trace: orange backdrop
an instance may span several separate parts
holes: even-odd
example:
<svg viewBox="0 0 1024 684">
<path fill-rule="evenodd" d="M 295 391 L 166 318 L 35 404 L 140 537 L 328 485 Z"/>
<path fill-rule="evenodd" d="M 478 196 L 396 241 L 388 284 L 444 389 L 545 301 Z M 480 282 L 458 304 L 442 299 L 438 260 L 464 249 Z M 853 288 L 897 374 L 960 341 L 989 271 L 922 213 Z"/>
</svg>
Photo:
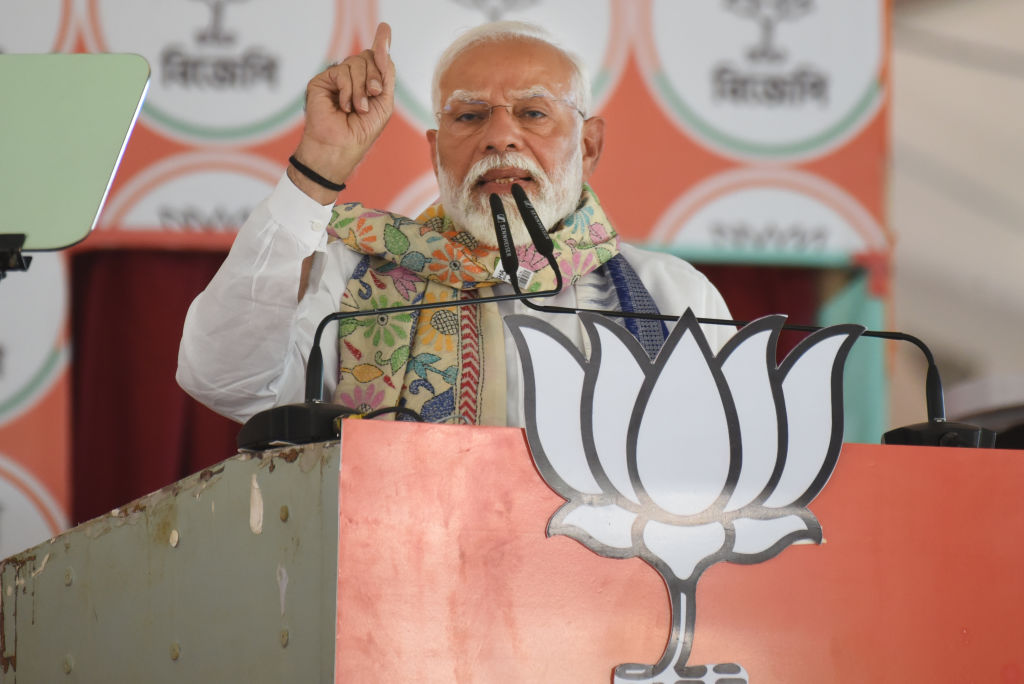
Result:
<svg viewBox="0 0 1024 684">
<path fill-rule="evenodd" d="M 536 0 L 532 2 L 473 2 L 469 0 L 319 0 L 295 4 L 220 0 L 16 0 L 0 6 L 0 51 L 138 51 L 153 68 L 150 93 L 95 232 L 74 250 L 75 257 L 98 250 L 224 251 L 240 221 L 274 184 L 301 134 L 301 99 L 306 79 L 330 61 L 367 46 L 379 19 L 392 23 L 400 91 L 396 116 L 350 182 L 346 196 L 410 213 L 430 202 L 435 192 L 423 131 L 429 123 L 425 76 L 437 53 L 458 29 L 491 18 L 522 19 L 544 25 L 584 58 L 594 76 L 597 112 L 608 120 L 606 148 L 593 184 L 622 236 L 709 262 L 811 267 L 864 263 L 871 267 L 873 294 L 885 294 L 889 242 L 884 220 L 889 73 L 888 0 L 831 0 L 814 3 L 736 3 L 725 0 Z M 51 534 L 65 524 L 70 498 L 68 458 L 72 448 L 69 372 L 63 364 L 37 390 L 4 386 L 0 367 L 0 408 L 17 400 L 15 409 L 0 412 L 0 463 L 13 464 L 0 472 L 29 501 L 53 503 L 18 507 Z M 716 278 L 736 313 L 773 284 L 762 274 L 726 272 Z M 788 311 L 811 313 L 817 303 L 813 276 L 796 279 L 785 269 L 775 281 L 789 296 Z M 67 355 L 67 325 L 58 337 L 28 342 Z M 17 521 L 0 509 L 0 556 L 21 550 L 5 545 L 5 520 Z M 18 333 L 13 326 L 0 331 L 0 350 Z M 116 409 L 131 421 L 131 406 Z M 150 285 L 125 282 L 121 290 Z M 28 302 L 12 315 L 28 315 Z"/>
</svg>

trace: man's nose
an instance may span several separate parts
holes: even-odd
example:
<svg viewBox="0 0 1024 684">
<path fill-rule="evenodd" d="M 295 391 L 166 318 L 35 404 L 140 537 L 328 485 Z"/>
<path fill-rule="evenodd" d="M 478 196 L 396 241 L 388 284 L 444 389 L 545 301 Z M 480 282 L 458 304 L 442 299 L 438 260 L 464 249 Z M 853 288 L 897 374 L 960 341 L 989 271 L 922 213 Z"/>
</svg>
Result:
<svg viewBox="0 0 1024 684">
<path fill-rule="evenodd" d="M 484 124 L 481 142 L 487 151 L 498 152 L 520 149 L 522 142 L 522 129 L 512 112 L 512 108 L 506 104 L 492 107 L 490 115 Z"/>
</svg>

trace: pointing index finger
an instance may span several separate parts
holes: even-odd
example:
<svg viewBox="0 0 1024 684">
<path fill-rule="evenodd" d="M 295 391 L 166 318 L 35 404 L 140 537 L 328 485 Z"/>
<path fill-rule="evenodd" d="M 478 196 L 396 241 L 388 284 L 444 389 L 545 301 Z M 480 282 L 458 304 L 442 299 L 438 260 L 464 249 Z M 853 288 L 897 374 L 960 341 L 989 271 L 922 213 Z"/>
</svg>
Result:
<svg viewBox="0 0 1024 684">
<path fill-rule="evenodd" d="M 391 26 L 385 22 L 381 22 L 377 27 L 375 36 L 371 47 L 374 57 L 374 61 L 381 73 L 385 75 L 388 71 L 390 58 L 389 54 L 391 38 Z"/>
</svg>

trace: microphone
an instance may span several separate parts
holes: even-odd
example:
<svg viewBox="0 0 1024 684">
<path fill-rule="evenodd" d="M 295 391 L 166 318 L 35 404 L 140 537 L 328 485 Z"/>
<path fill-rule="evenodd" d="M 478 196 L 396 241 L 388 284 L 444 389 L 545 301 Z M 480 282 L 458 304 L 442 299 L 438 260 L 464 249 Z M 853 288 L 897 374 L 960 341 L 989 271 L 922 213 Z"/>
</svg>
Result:
<svg viewBox="0 0 1024 684">
<path fill-rule="evenodd" d="M 563 286 L 563 276 L 555 261 L 553 253 L 553 243 L 521 186 L 517 183 L 512 185 L 512 193 L 533 243 L 540 254 L 546 258 L 554 273 L 555 279 L 554 292 L 560 292 Z M 508 275 L 514 292 L 521 295 L 521 289 L 518 277 L 519 262 L 501 198 L 496 193 L 492 193 L 489 198 L 502 267 Z M 524 298 L 523 303 L 533 309 L 542 311 L 547 309 Z M 527 214 L 532 215 L 530 220 L 524 219 Z"/>
<path fill-rule="evenodd" d="M 517 275 L 519 263 L 514 244 L 502 201 L 496 193 L 492 193 L 489 197 L 493 221 L 495 228 L 500 259 L 503 268 L 513 283 L 513 287 L 518 293 Z"/>
<path fill-rule="evenodd" d="M 891 430 L 883 434 L 882 443 L 894 445 L 937 446 L 950 446 L 974 448 L 991 448 L 995 447 L 996 433 L 987 429 L 964 423 L 946 421 L 942 386 L 939 371 L 932 352 L 923 341 L 914 336 L 902 332 L 865 330 L 861 336 L 909 342 L 918 347 L 924 355 L 928 364 L 925 389 L 927 421 Z M 560 273 L 554 258 L 552 240 L 520 184 L 513 184 L 511 191 L 533 244 L 559 276 L 561 284 Z M 600 315 L 650 320 L 675 321 L 679 318 L 657 314 L 597 310 L 538 305 L 524 300 L 524 305 L 536 310 L 551 313 L 595 313 Z M 751 321 L 696 318 L 700 324 L 744 326 Z M 812 333 L 821 330 L 823 326 L 809 326 L 784 324 L 782 330 Z M 497 228 L 499 210 L 504 221 L 503 208 L 495 210 L 495 203 L 500 204 L 500 198 L 492 194 L 491 202 Z M 518 293 L 518 286 L 513 280 L 513 287 Z"/>
<path fill-rule="evenodd" d="M 544 226 L 525 191 L 518 183 L 513 183 L 511 192 L 526 226 L 527 230 L 536 249 L 551 262 L 553 261 L 553 243 L 548 232 Z"/>
</svg>

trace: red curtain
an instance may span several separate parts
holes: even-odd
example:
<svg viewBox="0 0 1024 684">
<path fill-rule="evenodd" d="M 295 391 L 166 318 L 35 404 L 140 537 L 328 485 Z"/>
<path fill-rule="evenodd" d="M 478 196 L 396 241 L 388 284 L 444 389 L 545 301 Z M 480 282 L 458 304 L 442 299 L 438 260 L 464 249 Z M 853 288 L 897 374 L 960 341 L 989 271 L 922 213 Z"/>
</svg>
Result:
<svg viewBox="0 0 1024 684">
<path fill-rule="evenodd" d="M 698 265 L 698 267 L 720 290 L 735 320 L 751 320 L 768 314 L 787 314 L 787 323 L 803 325 L 817 325 L 817 313 L 821 303 L 821 278 L 823 271 L 819 269 L 801 268 L 728 265 Z M 805 337 L 807 333 L 784 331 L 780 335 L 777 352 L 777 362 L 781 361 L 789 351 Z"/>
<path fill-rule="evenodd" d="M 178 345 L 185 314 L 192 299 L 202 290 L 224 258 L 224 253 L 114 250 L 76 253 L 72 259 L 72 519 L 76 524 L 106 512 L 234 454 L 238 424 L 211 412 L 184 393 L 174 381 Z"/>
</svg>

